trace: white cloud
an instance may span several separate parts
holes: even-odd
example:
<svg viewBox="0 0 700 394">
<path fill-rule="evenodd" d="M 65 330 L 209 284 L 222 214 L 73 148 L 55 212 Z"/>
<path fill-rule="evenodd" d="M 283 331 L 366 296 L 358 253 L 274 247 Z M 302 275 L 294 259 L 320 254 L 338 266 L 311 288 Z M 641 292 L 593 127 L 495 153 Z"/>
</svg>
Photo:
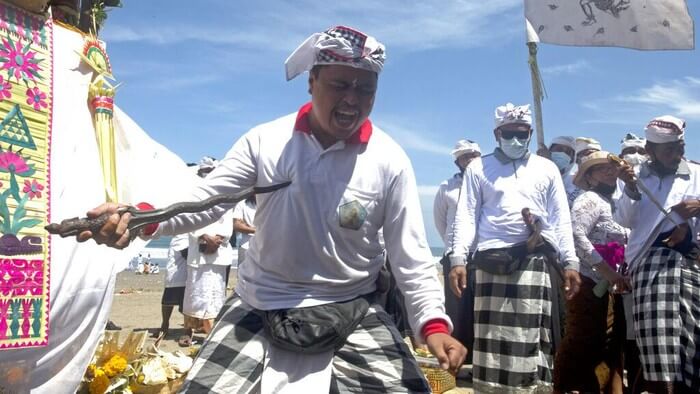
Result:
<svg viewBox="0 0 700 394">
<path fill-rule="evenodd" d="M 129 21 L 129 27 L 109 22 L 102 33 L 107 42 L 137 42 L 159 45 L 167 45 L 187 41 L 195 41 L 257 49 L 261 51 L 279 50 L 289 51 L 320 26 L 324 27 L 341 22 L 359 27 L 383 41 L 391 50 L 400 49 L 412 51 L 435 48 L 466 48 L 487 45 L 504 37 L 511 37 L 523 31 L 520 9 L 522 0 L 463 0 L 432 2 L 407 2 L 400 0 L 360 0 L 353 2 L 319 2 L 311 0 L 299 0 L 294 2 L 263 2 L 246 11 L 245 18 L 223 20 L 218 24 L 210 19 L 200 21 L 197 14 L 190 15 L 188 22 L 166 18 L 144 21 Z M 212 10 L 219 9 L 221 14 L 242 12 L 231 4 L 224 4 L 208 7 Z"/>
<path fill-rule="evenodd" d="M 546 76 L 552 76 L 567 75 L 576 74 L 585 71 L 589 70 L 592 68 L 589 62 L 585 60 L 580 59 L 575 62 L 567 64 L 556 65 L 545 67 L 541 69 L 542 74 Z"/>
<path fill-rule="evenodd" d="M 647 87 L 638 88 L 632 92 L 612 97 L 603 97 L 593 100 L 580 103 L 582 107 L 588 109 L 593 115 L 581 123 L 588 124 L 605 124 L 638 127 L 646 122 L 654 116 L 666 113 L 681 117 L 687 120 L 700 120 L 700 77 L 687 76 L 683 78 L 659 82 Z"/>
<path fill-rule="evenodd" d="M 416 131 L 412 128 L 405 127 L 397 122 L 389 120 L 377 120 L 376 123 L 385 131 L 404 149 L 414 151 L 435 154 L 444 156 L 448 155 L 452 148 L 448 146 L 435 141 L 431 136 L 439 135 L 440 134 L 425 130 L 421 132 Z"/>
<path fill-rule="evenodd" d="M 660 109 L 671 110 L 678 116 L 691 119 L 700 119 L 700 78 L 694 77 L 686 77 L 679 80 L 674 80 L 655 84 L 650 87 L 643 88 L 630 95 L 624 95 L 617 98 L 617 101 L 634 104 L 640 104 L 654 107 Z"/>
</svg>

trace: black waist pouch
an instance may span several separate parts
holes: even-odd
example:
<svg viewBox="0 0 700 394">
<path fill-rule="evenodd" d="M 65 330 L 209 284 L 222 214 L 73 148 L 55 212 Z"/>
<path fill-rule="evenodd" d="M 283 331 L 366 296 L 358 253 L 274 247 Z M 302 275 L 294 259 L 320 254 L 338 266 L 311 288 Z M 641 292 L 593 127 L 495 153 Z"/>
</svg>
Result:
<svg viewBox="0 0 700 394">
<path fill-rule="evenodd" d="M 527 252 L 527 243 L 523 242 L 506 248 L 490 249 L 482 251 L 477 251 L 474 255 L 472 262 L 477 268 L 489 273 L 499 275 L 508 275 L 513 273 L 526 264 L 530 256 L 537 253 L 542 253 L 548 256 L 556 253 L 556 250 L 548 242 L 544 241 L 537 245 L 532 255 Z"/>
<path fill-rule="evenodd" d="M 352 300 L 303 308 L 296 308 L 260 311 L 264 325 L 264 330 L 271 343 L 283 349 L 290 351 L 311 354 L 340 349 L 344 344 L 347 338 L 366 315 L 373 296 L 365 295 Z"/>
<path fill-rule="evenodd" d="M 527 256 L 527 246 L 524 242 L 510 247 L 484 250 L 475 252 L 472 262 L 477 268 L 489 273 L 497 275 L 509 275 L 517 270 L 525 263 Z"/>
</svg>

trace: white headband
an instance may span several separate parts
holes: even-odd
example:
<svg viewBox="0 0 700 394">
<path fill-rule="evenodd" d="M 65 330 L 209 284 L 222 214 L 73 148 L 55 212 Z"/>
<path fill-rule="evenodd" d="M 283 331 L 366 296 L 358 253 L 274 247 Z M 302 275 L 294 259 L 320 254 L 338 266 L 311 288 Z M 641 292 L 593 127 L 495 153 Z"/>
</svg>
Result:
<svg viewBox="0 0 700 394">
<path fill-rule="evenodd" d="M 668 115 L 655 118 L 649 122 L 645 130 L 646 138 L 649 141 L 655 143 L 664 143 L 675 142 L 684 140 L 685 122 L 681 119 Z"/>
<path fill-rule="evenodd" d="M 208 170 L 213 169 L 218 165 L 218 161 L 217 160 L 213 158 L 208 156 L 204 156 L 200 161 L 198 165 L 198 170 Z"/>
<path fill-rule="evenodd" d="M 287 80 L 291 80 L 303 72 L 311 70 L 315 65 L 327 65 L 338 64 L 368 70 L 378 74 L 382 71 L 385 58 L 385 47 L 373 37 L 367 35 L 357 30 L 343 26 L 337 26 L 321 33 L 314 33 L 308 38 L 289 56 L 285 62 L 286 76 Z"/>
<path fill-rule="evenodd" d="M 455 160 L 456 160 L 461 156 L 468 153 L 476 152 L 481 153 L 479 145 L 475 142 L 467 140 L 459 140 L 456 144 L 454 148 L 451 153 Z"/>
<path fill-rule="evenodd" d="M 568 147 L 574 150 L 575 150 L 575 146 L 576 138 L 571 136 L 558 136 L 553 138 L 550 144 L 550 146 L 554 144 L 561 145 Z"/>
<path fill-rule="evenodd" d="M 495 120 L 495 128 L 508 124 L 524 124 L 531 125 L 532 123 L 531 113 L 528 105 L 518 106 L 514 106 L 511 102 L 504 105 L 497 107 L 494 114 Z"/>
<path fill-rule="evenodd" d="M 575 149 L 576 155 L 585 150 L 591 149 L 599 151 L 603 149 L 600 144 L 596 139 L 585 137 L 577 137 L 575 144 Z"/>
<path fill-rule="evenodd" d="M 646 143 L 645 139 L 639 137 L 632 133 L 627 133 L 621 142 L 621 150 L 632 147 L 639 148 L 645 148 Z"/>
</svg>

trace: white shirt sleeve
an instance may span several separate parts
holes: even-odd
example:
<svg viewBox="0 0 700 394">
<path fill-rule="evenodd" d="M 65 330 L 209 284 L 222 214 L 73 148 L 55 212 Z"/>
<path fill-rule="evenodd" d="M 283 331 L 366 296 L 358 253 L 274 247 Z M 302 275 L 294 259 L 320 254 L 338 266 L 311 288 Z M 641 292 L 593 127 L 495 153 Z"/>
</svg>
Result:
<svg viewBox="0 0 700 394">
<path fill-rule="evenodd" d="M 240 201 L 242 202 L 237 203 L 234 209 L 233 210 L 233 218 L 235 219 L 239 219 L 244 220 L 244 213 L 245 201 Z"/>
<path fill-rule="evenodd" d="M 257 178 L 257 158 L 259 150 L 259 142 L 257 133 L 251 131 L 238 140 L 217 167 L 193 190 L 190 201 L 200 201 L 219 194 L 237 194 L 255 185 Z M 172 235 L 185 232 L 192 232 L 216 221 L 227 211 L 233 208 L 233 204 L 221 204 L 209 210 L 197 213 L 191 213 L 181 214 L 167 221 L 160 224 L 158 230 L 154 236 L 165 235 Z"/>
<path fill-rule="evenodd" d="M 446 219 L 448 208 L 446 197 L 447 184 L 443 182 L 439 187 L 434 200 L 433 210 L 433 214 L 435 226 L 437 231 L 446 246 L 448 241 L 446 235 L 447 219 Z"/>
<path fill-rule="evenodd" d="M 444 299 L 443 290 L 437 276 L 437 270 L 427 243 L 417 187 L 413 171 L 409 162 L 404 169 L 391 180 L 387 193 L 383 233 L 391 269 L 398 286 L 405 298 L 407 313 L 413 332 L 420 334 L 425 323 L 436 318 L 445 320 L 452 331 L 452 324 L 444 309 Z"/>
<path fill-rule="evenodd" d="M 571 269 L 579 271 L 579 258 L 576 256 L 572 231 L 571 217 L 569 209 L 569 204 L 563 182 L 560 176 L 555 175 L 550 183 L 547 198 L 547 206 L 548 216 L 554 228 L 554 232 L 557 239 L 555 241 L 559 248 L 559 253 L 565 269 Z"/>
<path fill-rule="evenodd" d="M 634 213 L 637 209 L 636 206 L 639 202 L 639 194 L 635 195 L 626 187 L 625 187 L 620 198 L 614 202 L 616 208 L 613 215 L 614 220 L 622 226 L 631 229 L 637 226 Z"/>
<path fill-rule="evenodd" d="M 462 265 L 466 265 L 466 259 L 469 253 L 475 251 L 470 249 L 475 243 L 479 218 L 481 211 L 482 200 L 479 173 L 475 170 L 476 166 L 472 165 L 467 168 L 464 174 L 456 211 L 453 230 L 453 236 L 450 259 L 451 266 Z"/>
</svg>

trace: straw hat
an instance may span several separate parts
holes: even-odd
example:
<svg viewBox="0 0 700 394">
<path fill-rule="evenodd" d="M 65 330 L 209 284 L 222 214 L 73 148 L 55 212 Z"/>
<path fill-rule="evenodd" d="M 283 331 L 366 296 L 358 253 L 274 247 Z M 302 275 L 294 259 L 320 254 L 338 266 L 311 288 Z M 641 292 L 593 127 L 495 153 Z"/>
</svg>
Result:
<svg viewBox="0 0 700 394">
<path fill-rule="evenodd" d="M 585 190 L 589 190 L 591 187 L 587 181 L 585 176 L 589 169 L 596 165 L 601 164 L 605 164 L 610 163 L 609 156 L 609 152 L 603 151 L 596 151 L 582 158 L 578 171 L 576 174 L 573 183 L 578 187 Z"/>
</svg>

